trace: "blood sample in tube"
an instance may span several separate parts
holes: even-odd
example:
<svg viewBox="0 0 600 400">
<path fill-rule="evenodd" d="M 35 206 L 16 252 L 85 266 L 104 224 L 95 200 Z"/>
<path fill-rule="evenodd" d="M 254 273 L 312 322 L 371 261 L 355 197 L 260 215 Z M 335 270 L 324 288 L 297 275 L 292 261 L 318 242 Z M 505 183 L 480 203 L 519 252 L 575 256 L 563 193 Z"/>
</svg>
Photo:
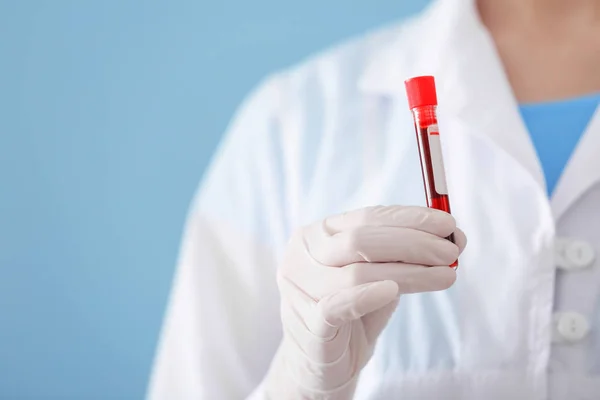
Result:
<svg viewBox="0 0 600 400">
<path fill-rule="evenodd" d="M 409 105 L 413 116 L 420 159 L 421 168 L 427 205 L 428 207 L 451 213 L 440 139 L 440 134 L 437 117 L 437 97 L 434 76 L 420 76 L 406 80 L 405 83 Z M 454 234 L 446 238 L 455 243 Z M 459 265 L 457 260 L 450 266 L 455 268 Z"/>
</svg>

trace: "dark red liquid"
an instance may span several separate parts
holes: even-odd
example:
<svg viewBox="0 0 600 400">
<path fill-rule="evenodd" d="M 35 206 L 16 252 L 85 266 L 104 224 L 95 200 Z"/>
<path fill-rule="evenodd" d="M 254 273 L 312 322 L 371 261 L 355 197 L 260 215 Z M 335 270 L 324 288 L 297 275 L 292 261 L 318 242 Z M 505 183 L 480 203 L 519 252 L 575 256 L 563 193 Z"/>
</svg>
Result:
<svg viewBox="0 0 600 400">
<path fill-rule="evenodd" d="M 428 119 L 419 121 L 426 126 L 415 125 L 418 145 L 426 199 L 428 207 L 451 213 L 449 198 L 447 194 L 438 194 L 435 189 L 433 168 L 427 126 L 437 122 L 434 116 L 429 116 Z M 446 238 L 455 244 L 454 233 Z M 449 266 L 455 268 L 458 266 L 458 260 Z"/>
</svg>

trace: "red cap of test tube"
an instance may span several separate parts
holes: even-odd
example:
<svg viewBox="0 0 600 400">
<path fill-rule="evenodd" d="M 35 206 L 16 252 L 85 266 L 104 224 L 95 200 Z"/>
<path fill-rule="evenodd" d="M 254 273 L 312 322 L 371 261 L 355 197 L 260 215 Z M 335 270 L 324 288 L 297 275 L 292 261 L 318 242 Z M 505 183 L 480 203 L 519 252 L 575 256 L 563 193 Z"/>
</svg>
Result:
<svg viewBox="0 0 600 400">
<path fill-rule="evenodd" d="M 409 79 L 405 81 L 407 96 L 410 109 L 423 106 L 433 106 L 438 105 L 436 91 L 434 76 L 417 76 Z"/>
</svg>

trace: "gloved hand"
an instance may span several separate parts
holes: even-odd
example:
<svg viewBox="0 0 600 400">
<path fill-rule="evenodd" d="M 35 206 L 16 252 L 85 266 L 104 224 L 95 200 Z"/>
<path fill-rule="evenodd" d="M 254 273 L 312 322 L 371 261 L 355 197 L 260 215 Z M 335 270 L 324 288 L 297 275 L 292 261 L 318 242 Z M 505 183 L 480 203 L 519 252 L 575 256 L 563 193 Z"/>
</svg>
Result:
<svg viewBox="0 0 600 400">
<path fill-rule="evenodd" d="M 456 278 L 455 270 L 447 266 L 456 260 L 466 243 L 465 235 L 456 227 L 454 218 L 446 213 L 424 207 L 378 206 L 363 209 L 328 218 L 298 231 L 289 242 L 277 277 L 281 298 L 281 312 L 284 336 L 263 384 L 269 400 L 307 399 L 314 400 L 352 399 L 358 374 L 371 357 L 377 338 L 386 325 L 397 305 L 400 294 L 442 290 L 451 286 Z M 454 232 L 457 245 L 443 238 Z"/>
</svg>

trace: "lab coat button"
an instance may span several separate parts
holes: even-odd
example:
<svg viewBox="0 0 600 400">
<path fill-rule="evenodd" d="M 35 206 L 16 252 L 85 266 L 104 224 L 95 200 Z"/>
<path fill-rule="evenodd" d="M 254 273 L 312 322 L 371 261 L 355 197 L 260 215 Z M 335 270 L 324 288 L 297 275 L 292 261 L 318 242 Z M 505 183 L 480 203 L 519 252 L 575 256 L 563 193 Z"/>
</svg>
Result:
<svg viewBox="0 0 600 400">
<path fill-rule="evenodd" d="M 595 257 L 595 252 L 591 245 L 586 242 L 577 240 L 571 240 L 567 245 L 565 249 L 565 256 L 569 263 L 575 268 L 583 268 L 591 266 L 593 264 Z"/>
<path fill-rule="evenodd" d="M 564 270 L 575 270 L 585 268 L 591 266 L 595 259 L 595 252 L 593 248 L 589 243 L 580 240 L 564 239 L 557 239 L 555 245 L 555 258 L 557 267 Z"/>
<path fill-rule="evenodd" d="M 576 312 L 563 312 L 555 315 L 556 326 L 558 334 L 563 341 L 570 342 L 576 342 L 581 340 L 589 333 L 590 325 L 586 318 L 582 315 Z"/>
</svg>

